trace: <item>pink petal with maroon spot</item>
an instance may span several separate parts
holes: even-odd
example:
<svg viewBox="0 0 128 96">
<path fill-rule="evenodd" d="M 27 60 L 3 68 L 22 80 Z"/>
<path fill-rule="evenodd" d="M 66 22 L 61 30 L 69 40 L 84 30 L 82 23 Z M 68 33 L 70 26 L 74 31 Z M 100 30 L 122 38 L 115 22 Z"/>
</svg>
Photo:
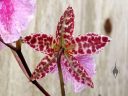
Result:
<svg viewBox="0 0 128 96">
<path fill-rule="evenodd" d="M 67 82 L 73 85 L 74 91 L 76 92 L 80 92 L 87 87 L 89 86 L 86 84 L 81 83 L 76 80 L 69 72 L 70 71 L 71 73 L 72 70 L 69 70 L 68 72 L 67 68 L 69 65 L 69 63 L 68 63 L 66 57 L 65 59 L 64 55 L 62 55 L 61 62 L 63 75 L 64 79 L 64 82 L 67 83 Z M 77 56 L 76 58 L 87 72 L 90 77 L 92 78 L 95 74 L 96 73 L 95 68 L 95 61 L 92 55 L 83 55 L 81 56 Z M 56 67 L 53 72 L 56 72 L 54 73 L 58 74 L 58 70 L 57 67 Z M 67 63 L 65 63 L 66 61 Z"/>
<path fill-rule="evenodd" d="M 80 62 L 74 57 L 70 56 L 69 58 L 65 57 L 68 59 L 63 59 L 62 62 L 63 66 L 65 66 L 64 70 L 66 67 L 66 69 L 74 79 L 78 82 L 83 85 L 84 84 L 88 86 L 93 88 L 94 86 L 90 76 L 89 75 L 86 70 L 86 68 L 84 68 Z M 66 74 L 65 76 L 64 74 L 65 78 L 69 79 L 68 78 L 67 76 L 66 78 Z"/>
<path fill-rule="evenodd" d="M 86 87 L 88 86 L 85 84 L 79 83 L 81 82 L 76 81 L 76 79 L 72 77 L 70 73 L 68 71 L 66 67 L 68 67 L 64 65 L 64 61 L 66 61 L 63 59 L 67 59 L 63 57 L 65 56 L 61 57 L 63 58 L 61 61 L 62 66 L 62 70 L 64 79 L 64 81 L 67 85 L 67 82 L 73 85 L 74 91 L 76 92 L 80 92 L 81 91 Z"/>
<path fill-rule="evenodd" d="M 96 71 L 96 66 L 94 58 L 94 56 L 90 55 L 79 55 L 81 56 L 76 56 L 76 58 L 84 68 L 84 70 L 85 68 L 89 76 L 91 76 L 91 77 L 95 75 Z"/>
<path fill-rule="evenodd" d="M 62 36 L 63 36 L 65 41 L 67 42 L 70 41 L 70 40 L 72 36 L 72 34 L 74 30 L 74 15 L 72 7 L 68 7 L 64 13 L 61 17 L 59 22 L 57 26 L 56 34 L 56 38 L 59 40 L 61 37 Z"/>
<path fill-rule="evenodd" d="M 4 41 L 4 42 L 8 43 L 12 43 L 12 42 L 17 40 L 21 36 L 21 32 L 25 29 L 32 18 L 34 13 L 35 7 L 35 0 L 1 0 L 0 3 L 0 34 L 2 38 Z"/>
<path fill-rule="evenodd" d="M 75 48 L 71 51 L 73 51 L 73 54 L 77 55 L 88 55 L 86 54 L 90 55 L 88 54 L 93 54 L 97 53 L 106 46 L 107 43 L 110 42 L 111 38 L 110 40 L 110 37 L 102 35 L 100 35 L 93 33 L 87 33 L 87 34 L 80 36 L 79 36 L 74 39 L 72 39 L 72 42 L 75 42 Z M 77 54 L 76 53 L 77 51 Z"/>
<path fill-rule="evenodd" d="M 35 80 L 40 79 L 46 76 L 48 73 L 53 71 L 53 70 L 56 66 L 56 59 L 54 55 L 52 53 L 50 57 L 50 55 L 45 56 L 38 65 L 32 75 L 31 80 Z"/>
<path fill-rule="evenodd" d="M 52 47 L 53 41 L 54 41 L 52 36 L 49 36 L 45 34 L 35 34 L 27 36 L 22 40 L 29 45 L 29 46 L 33 48 L 37 51 L 43 52 L 44 53 L 49 54 L 53 53 L 53 51 Z"/>
</svg>

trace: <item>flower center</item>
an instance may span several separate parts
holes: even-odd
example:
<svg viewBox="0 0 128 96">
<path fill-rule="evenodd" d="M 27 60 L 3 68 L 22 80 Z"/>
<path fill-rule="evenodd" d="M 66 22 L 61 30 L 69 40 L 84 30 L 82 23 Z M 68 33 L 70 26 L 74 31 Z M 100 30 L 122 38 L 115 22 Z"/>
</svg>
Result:
<svg viewBox="0 0 128 96">
<path fill-rule="evenodd" d="M 71 56 L 73 54 L 72 50 L 74 49 L 75 45 L 70 42 L 66 41 L 65 40 L 63 36 L 61 36 L 61 38 L 56 40 L 53 42 L 53 46 L 54 52 L 59 52 L 62 47 L 64 50 L 64 54 L 68 55 L 66 56 Z"/>
</svg>

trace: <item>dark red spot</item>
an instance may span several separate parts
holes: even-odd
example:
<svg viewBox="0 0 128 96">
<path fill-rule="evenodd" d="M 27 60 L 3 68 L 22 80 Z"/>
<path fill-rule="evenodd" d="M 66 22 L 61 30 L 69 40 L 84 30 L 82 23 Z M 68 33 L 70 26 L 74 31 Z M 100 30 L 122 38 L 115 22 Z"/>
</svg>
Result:
<svg viewBox="0 0 128 96">
<path fill-rule="evenodd" d="M 88 48 L 92 45 L 88 43 L 89 44 L 86 43 L 86 47 Z"/>
<path fill-rule="evenodd" d="M 108 41 L 108 37 L 102 37 L 103 42 L 107 42 Z"/>
<path fill-rule="evenodd" d="M 42 45 L 40 45 L 39 48 L 41 51 L 43 50 L 44 46 Z"/>
<path fill-rule="evenodd" d="M 77 51 L 73 50 L 71 51 L 75 54 L 77 54 Z"/>
<path fill-rule="evenodd" d="M 72 71 L 72 69 L 69 69 L 70 74 Z"/>
<path fill-rule="evenodd" d="M 34 76 L 36 73 L 36 71 L 34 71 L 33 74 Z"/>
<path fill-rule="evenodd" d="M 88 37 L 86 36 L 84 36 L 84 41 L 87 41 Z"/>
<path fill-rule="evenodd" d="M 38 44 L 40 44 L 40 45 L 44 43 L 41 41 L 39 41 Z"/>
<path fill-rule="evenodd" d="M 76 71 L 79 72 L 81 74 L 83 72 L 81 71 L 83 70 L 79 69 Z"/>
<path fill-rule="evenodd" d="M 64 16 L 61 16 L 59 24 L 60 22 L 62 25 L 62 22 L 64 18 Z"/>
<path fill-rule="evenodd" d="M 43 78 L 45 75 L 45 73 L 43 72 L 41 74 Z"/>
<path fill-rule="evenodd" d="M 70 27 L 66 27 L 68 28 L 65 28 L 65 32 L 70 32 Z"/>
<path fill-rule="evenodd" d="M 87 43 L 84 43 L 83 46 L 85 49 L 87 47 Z"/>
<path fill-rule="evenodd" d="M 38 69 L 41 70 L 43 68 L 39 66 Z"/>
<path fill-rule="evenodd" d="M 76 76 L 75 77 L 75 78 L 78 82 L 80 79 L 80 77 Z"/>
<path fill-rule="evenodd" d="M 70 30 L 74 28 L 74 24 L 72 22 L 66 29 L 65 27 L 65 31 L 69 33 L 71 34 L 69 35 L 72 35 L 72 31 L 74 30 Z"/>
<path fill-rule="evenodd" d="M 42 34 L 42 38 L 47 38 L 47 35 L 46 34 Z"/>
<path fill-rule="evenodd" d="M 80 43 L 78 43 L 79 48 L 82 48 L 82 44 Z"/>
<path fill-rule="evenodd" d="M 78 51 L 80 54 L 84 54 L 84 51 L 82 49 L 78 49 Z"/>
<path fill-rule="evenodd" d="M 80 70 L 83 70 L 85 68 L 81 67 L 80 66 Z"/>
<path fill-rule="evenodd" d="M 57 26 L 57 30 L 59 30 L 61 29 L 61 26 Z M 58 31 L 57 32 L 57 34 L 59 34 Z"/>
<path fill-rule="evenodd" d="M 34 37 L 36 37 L 40 36 L 40 34 L 35 34 Z"/>
<path fill-rule="evenodd" d="M 93 44 L 93 40 L 92 42 L 91 38 L 89 38 L 88 41 L 90 44 Z"/>
<path fill-rule="evenodd" d="M 87 76 L 83 73 L 82 76 L 83 77 Z"/>
<path fill-rule="evenodd" d="M 70 38 L 68 35 L 64 34 L 64 38 Z"/>
<path fill-rule="evenodd" d="M 84 41 L 84 37 L 82 35 L 81 40 Z"/>
<path fill-rule="evenodd" d="M 50 57 L 54 56 L 52 55 L 54 54 L 49 54 Z M 54 63 L 54 60 L 53 61 Z"/>
<path fill-rule="evenodd" d="M 68 67 L 68 63 L 66 61 L 65 66 Z"/>
<path fill-rule="evenodd" d="M 99 44 L 101 41 L 101 37 L 99 36 L 100 37 L 96 37 L 94 38 L 95 44 Z"/>
<path fill-rule="evenodd" d="M 78 39 L 77 37 L 76 40 L 79 44 L 80 40 L 79 37 Z"/>
<path fill-rule="evenodd" d="M 76 77 L 77 75 L 74 71 L 73 73 L 73 77 Z"/>
<path fill-rule="evenodd" d="M 83 80 L 80 82 L 84 84 L 86 82 Z"/>
<path fill-rule="evenodd" d="M 101 47 L 103 47 L 107 44 L 105 43 L 103 43 L 102 42 Z"/>
<path fill-rule="evenodd" d="M 91 86 L 91 84 L 89 83 L 86 84 L 89 86 Z"/>
<path fill-rule="evenodd" d="M 101 47 L 102 46 L 98 45 L 97 44 L 96 49 L 100 49 Z"/>
<path fill-rule="evenodd" d="M 47 74 L 49 71 L 48 67 L 47 66 L 45 69 L 44 67 L 44 70 Z"/>
<path fill-rule="evenodd" d="M 92 52 L 94 53 L 96 50 L 94 44 L 92 47 Z"/>
<path fill-rule="evenodd" d="M 91 39 L 91 41 L 94 41 L 94 36 L 92 36 Z"/>
<path fill-rule="evenodd" d="M 46 45 L 47 43 L 47 39 L 43 39 L 45 43 Z"/>
<path fill-rule="evenodd" d="M 31 45 L 33 44 L 29 45 L 33 48 L 35 48 L 35 45 Z"/>
<path fill-rule="evenodd" d="M 87 49 L 87 53 L 90 54 L 91 54 L 91 50 L 89 49 Z"/>
<path fill-rule="evenodd" d="M 48 40 L 51 44 L 53 39 L 52 37 L 49 37 Z"/>
<path fill-rule="evenodd" d="M 101 40 L 101 36 L 99 36 L 98 39 L 99 43 Z"/>
<path fill-rule="evenodd" d="M 54 68 L 52 67 L 50 67 L 51 72 Z"/>
<path fill-rule="evenodd" d="M 91 78 L 87 76 L 86 79 L 87 81 L 91 82 Z"/>
<path fill-rule="evenodd" d="M 92 88 L 94 88 L 94 86 L 92 82 L 91 81 L 90 79 L 89 82 L 86 84 Z"/>
<path fill-rule="evenodd" d="M 42 37 L 40 37 L 36 38 L 40 41 L 43 41 Z"/>
<path fill-rule="evenodd" d="M 75 69 L 77 67 L 79 66 L 76 64 L 74 64 Z"/>
<path fill-rule="evenodd" d="M 72 18 L 68 19 L 67 21 L 67 18 L 65 22 L 67 26 L 71 21 L 72 23 L 74 19 Z"/>
<path fill-rule="evenodd" d="M 96 53 L 96 49 L 92 49 L 93 54 L 95 51 Z"/>
<path fill-rule="evenodd" d="M 76 41 L 72 40 L 72 44 L 75 44 L 75 42 Z"/>
<path fill-rule="evenodd" d="M 51 53 L 55 50 L 53 49 L 49 49 L 49 53 L 50 51 Z M 51 55 L 51 57 L 52 57 L 52 56 Z"/>
<path fill-rule="evenodd" d="M 38 74 L 40 70 L 38 69 L 36 69 L 36 71 Z"/>
<path fill-rule="evenodd" d="M 26 38 L 25 36 L 25 41 L 29 41 L 31 38 L 31 36 L 27 36 Z"/>
<path fill-rule="evenodd" d="M 38 75 L 34 78 L 39 79 L 40 75 Z M 42 77 L 42 76 L 41 75 L 41 77 Z"/>
</svg>

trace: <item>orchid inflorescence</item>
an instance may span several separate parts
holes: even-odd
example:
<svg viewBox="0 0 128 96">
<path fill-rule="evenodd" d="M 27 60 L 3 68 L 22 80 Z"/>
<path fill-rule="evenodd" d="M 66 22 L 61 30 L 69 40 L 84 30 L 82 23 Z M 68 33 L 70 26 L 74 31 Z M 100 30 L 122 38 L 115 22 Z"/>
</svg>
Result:
<svg viewBox="0 0 128 96">
<path fill-rule="evenodd" d="M 87 61 L 86 58 L 90 58 L 89 62 L 91 62 L 91 60 L 93 60 L 92 56 L 97 53 L 99 53 L 102 48 L 109 42 L 110 42 L 110 38 L 106 36 L 93 33 L 88 33 L 84 35 L 81 35 L 77 37 L 73 37 L 74 25 L 74 13 L 72 7 L 69 6 L 61 17 L 59 22 L 57 26 L 56 34 L 56 38 L 55 38 L 52 36 L 45 34 L 33 34 L 25 37 L 23 40 L 26 43 L 31 47 L 37 51 L 39 51 L 45 54 L 47 54 L 46 55 L 37 66 L 31 78 L 31 80 L 34 80 L 42 78 L 46 76 L 46 74 L 47 74 L 55 69 L 58 69 L 56 68 L 57 64 L 57 56 L 58 52 L 62 49 L 64 50 L 62 56 L 61 61 L 62 69 L 70 74 L 69 78 L 71 78 L 76 79 L 74 80 L 80 83 L 78 84 L 84 84 L 92 88 L 94 87 L 92 80 L 91 72 L 89 71 L 93 71 L 92 73 L 94 73 L 95 69 L 93 70 L 90 68 L 87 68 L 86 64 L 89 66 L 88 62 L 82 62 L 81 64 L 80 57 L 83 58 L 84 56 L 85 61 Z M 63 72 L 64 78 L 67 78 L 64 73 Z M 93 67 L 96 65 L 92 65 Z"/>
</svg>

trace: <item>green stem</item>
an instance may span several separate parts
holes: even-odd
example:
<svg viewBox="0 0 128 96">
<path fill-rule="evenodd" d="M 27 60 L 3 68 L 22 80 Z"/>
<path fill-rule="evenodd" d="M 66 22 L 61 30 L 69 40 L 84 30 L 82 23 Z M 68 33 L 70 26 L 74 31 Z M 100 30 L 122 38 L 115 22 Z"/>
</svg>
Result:
<svg viewBox="0 0 128 96">
<path fill-rule="evenodd" d="M 61 48 L 58 54 L 57 59 L 57 64 L 59 77 L 60 81 L 61 91 L 61 95 L 64 96 L 65 96 L 65 92 L 64 85 L 63 75 L 61 65 L 61 55 L 63 54 L 64 50 L 65 49 Z"/>
</svg>

